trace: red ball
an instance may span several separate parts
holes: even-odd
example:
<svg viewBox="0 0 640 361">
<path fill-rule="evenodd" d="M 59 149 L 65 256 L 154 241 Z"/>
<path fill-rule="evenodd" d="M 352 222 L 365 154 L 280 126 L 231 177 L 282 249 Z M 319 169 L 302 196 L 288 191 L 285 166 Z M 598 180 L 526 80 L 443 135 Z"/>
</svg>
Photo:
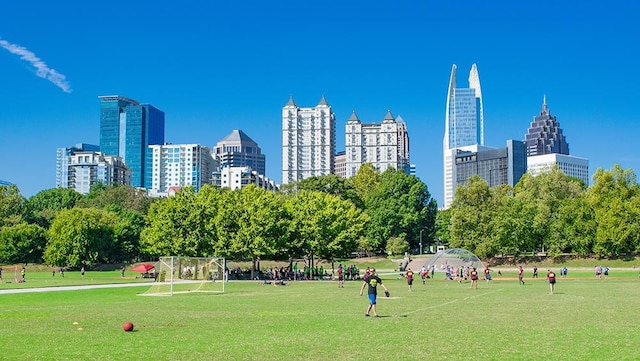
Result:
<svg viewBox="0 0 640 361">
<path fill-rule="evenodd" d="M 125 322 L 123 326 L 123 330 L 126 332 L 130 332 L 133 331 L 134 327 L 134 325 L 130 322 Z"/>
</svg>

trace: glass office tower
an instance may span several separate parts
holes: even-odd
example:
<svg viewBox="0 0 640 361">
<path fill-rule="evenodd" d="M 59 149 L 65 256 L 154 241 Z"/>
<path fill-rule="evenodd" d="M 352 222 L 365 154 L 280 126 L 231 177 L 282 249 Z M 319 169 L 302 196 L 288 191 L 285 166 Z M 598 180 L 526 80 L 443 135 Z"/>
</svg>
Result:
<svg viewBox="0 0 640 361">
<path fill-rule="evenodd" d="M 443 141 L 444 173 L 444 209 L 449 208 L 454 198 L 456 183 L 456 168 L 454 164 L 455 149 L 475 145 L 484 146 L 484 124 L 482 95 L 477 67 L 474 63 L 469 74 L 469 88 L 456 88 L 456 73 L 457 67 L 454 63 L 451 73 L 446 104 L 445 123 L 445 133 Z"/>
<path fill-rule="evenodd" d="M 131 185 L 135 187 L 151 189 L 150 167 L 151 156 L 147 146 L 164 144 L 164 129 L 165 119 L 164 112 L 148 104 L 141 104 L 134 100 L 116 95 L 111 96 L 100 96 L 101 105 L 100 122 L 100 149 L 104 154 L 119 156 L 123 159 L 132 173 L 131 178 Z"/>
</svg>

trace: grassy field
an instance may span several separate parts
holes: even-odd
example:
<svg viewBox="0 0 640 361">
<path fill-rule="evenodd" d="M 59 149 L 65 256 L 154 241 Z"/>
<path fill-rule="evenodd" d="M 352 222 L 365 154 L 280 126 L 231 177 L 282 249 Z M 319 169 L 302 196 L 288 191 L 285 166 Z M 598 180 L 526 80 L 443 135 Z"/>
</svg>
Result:
<svg viewBox="0 0 640 361">
<path fill-rule="evenodd" d="M 489 283 L 481 281 L 477 290 L 470 289 L 470 284 L 441 280 L 438 274 L 424 285 L 418 280 L 411 293 L 396 272 L 381 276 L 392 293 L 390 298 L 379 297 L 378 308 L 381 318 L 364 317 L 368 298 L 358 296 L 361 283 L 357 281 L 346 282 L 345 288 L 339 289 L 334 281 L 292 282 L 285 286 L 263 285 L 253 281 L 228 282 L 225 294 L 189 294 L 170 297 L 143 297 L 136 295 L 146 291 L 149 286 L 21 294 L 0 294 L 0 360 L 118 360 L 145 359 L 168 360 L 412 360 L 636 360 L 640 334 L 634 331 L 640 322 L 640 282 L 636 270 L 613 270 L 609 279 L 595 280 L 591 271 L 570 271 L 568 279 L 559 279 L 555 294 L 551 295 L 544 277 L 537 280 L 527 278 L 523 287 L 515 279 L 515 272 L 507 271 Z M 91 279 L 99 283 L 120 278 L 119 273 L 107 272 L 103 277 L 90 273 L 85 276 L 84 283 Z M 18 285 L 25 288 L 45 281 L 52 273 L 31 274 L 32 283 Z M 135 323 L 135 332 L 122 332 L 122 324 L 127 321 Z M 78 282 L 79 273 L 68 273 L 66 282 Z M 0 289 L 19 286 L 3 283 Z M 128 280 L 135 280 L 135 274 L 127 274 Z"/>
</svg>

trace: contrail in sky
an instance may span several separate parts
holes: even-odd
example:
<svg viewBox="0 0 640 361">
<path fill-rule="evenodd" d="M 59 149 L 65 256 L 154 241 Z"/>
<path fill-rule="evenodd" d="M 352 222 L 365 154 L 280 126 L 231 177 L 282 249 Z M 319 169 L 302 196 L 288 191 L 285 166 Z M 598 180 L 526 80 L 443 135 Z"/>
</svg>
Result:
<svg viewBox="0 0 640 361">
<path fill-rule="evenodd" d="M 67 93 L 71 93 L 71 88 L 64 75 L 58 72 L 54 69 L 49 68 L 47 64 L 39 58 L 32 52 L 26 48 L 19 45 L 10 43 L 0 37 L 0 47 L 5 49 L 14 54 L 19 55 L 21 59 L 30 63 L 35 69 L 37 76 L 49 81 Z"/>
</svg>

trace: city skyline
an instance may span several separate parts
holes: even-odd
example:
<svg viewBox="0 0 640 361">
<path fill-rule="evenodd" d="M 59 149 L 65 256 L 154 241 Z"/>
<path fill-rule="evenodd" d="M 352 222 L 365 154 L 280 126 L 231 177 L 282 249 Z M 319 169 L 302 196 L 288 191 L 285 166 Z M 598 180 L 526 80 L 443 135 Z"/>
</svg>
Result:
<svg viewBox="0 0 640 361">
<path fill-rule="evenodd" d="M 313 106 L 324 95 L 336 116 L 336 129 L 341 130 L 354 109 L 363 121 L 377 121 L 388 109 L 405 120 L 411 141 L 410 160 L 440 207 L 443 203 L 442 138 L 444 133 L 446 92 L 452 64 L 466 72 L 475 62 L 482 77 L 485 146 L 502 147 L 508 139 L 523 140 L 533 117 L 539 114 L 543 95 L 561 124 L 572 154 L 589 159 L 590 175 L 599 168 L 610 169 L 615 163 L 640 173 L 640 159 L 633 146 L 640 131 L 640 109 L 634 105 L 640 91 L 635 85 L 640 78 L 639 53 L 632 45 L 640 34 L 634 20 L 640 5 L 632 2 L 584 2 L 579 16 L 572 5 L 547 0 L 526 5 L 508 2 L 476 3 L 390 4 L 380 1 L 327 4 L 320 8 L 288 1 L 274 4 L 259 2 L 213 4 L 197 1 L 176 7 L 167 2 L 115 2 L 110 8 L 83 2 L 71 12 L 62 5 L 37 0 L 31 3 L 8 2 L 0 15 L 0 152 L 0 179 L 16 184 L 26 198 L 56 186 L 55 150 L 80 143 L 99 144 L 99 95 L 120 94 L 155 106 L 166 114 L 165 141 L 176 144 L 200 144 L 211 148 L 233 129 L 241 129 L 259 144 L 267 158 L 266 176 L 281 184 L 282 135 L 281 110 L 291 95 L 301 106 Z M 134 22 L 125 20 L 120 10 L 126 5 L 128 13 L 148 13 Z M 345 150 L 344 133 L 336 132 L 336 151 Z"/>
</svg>

